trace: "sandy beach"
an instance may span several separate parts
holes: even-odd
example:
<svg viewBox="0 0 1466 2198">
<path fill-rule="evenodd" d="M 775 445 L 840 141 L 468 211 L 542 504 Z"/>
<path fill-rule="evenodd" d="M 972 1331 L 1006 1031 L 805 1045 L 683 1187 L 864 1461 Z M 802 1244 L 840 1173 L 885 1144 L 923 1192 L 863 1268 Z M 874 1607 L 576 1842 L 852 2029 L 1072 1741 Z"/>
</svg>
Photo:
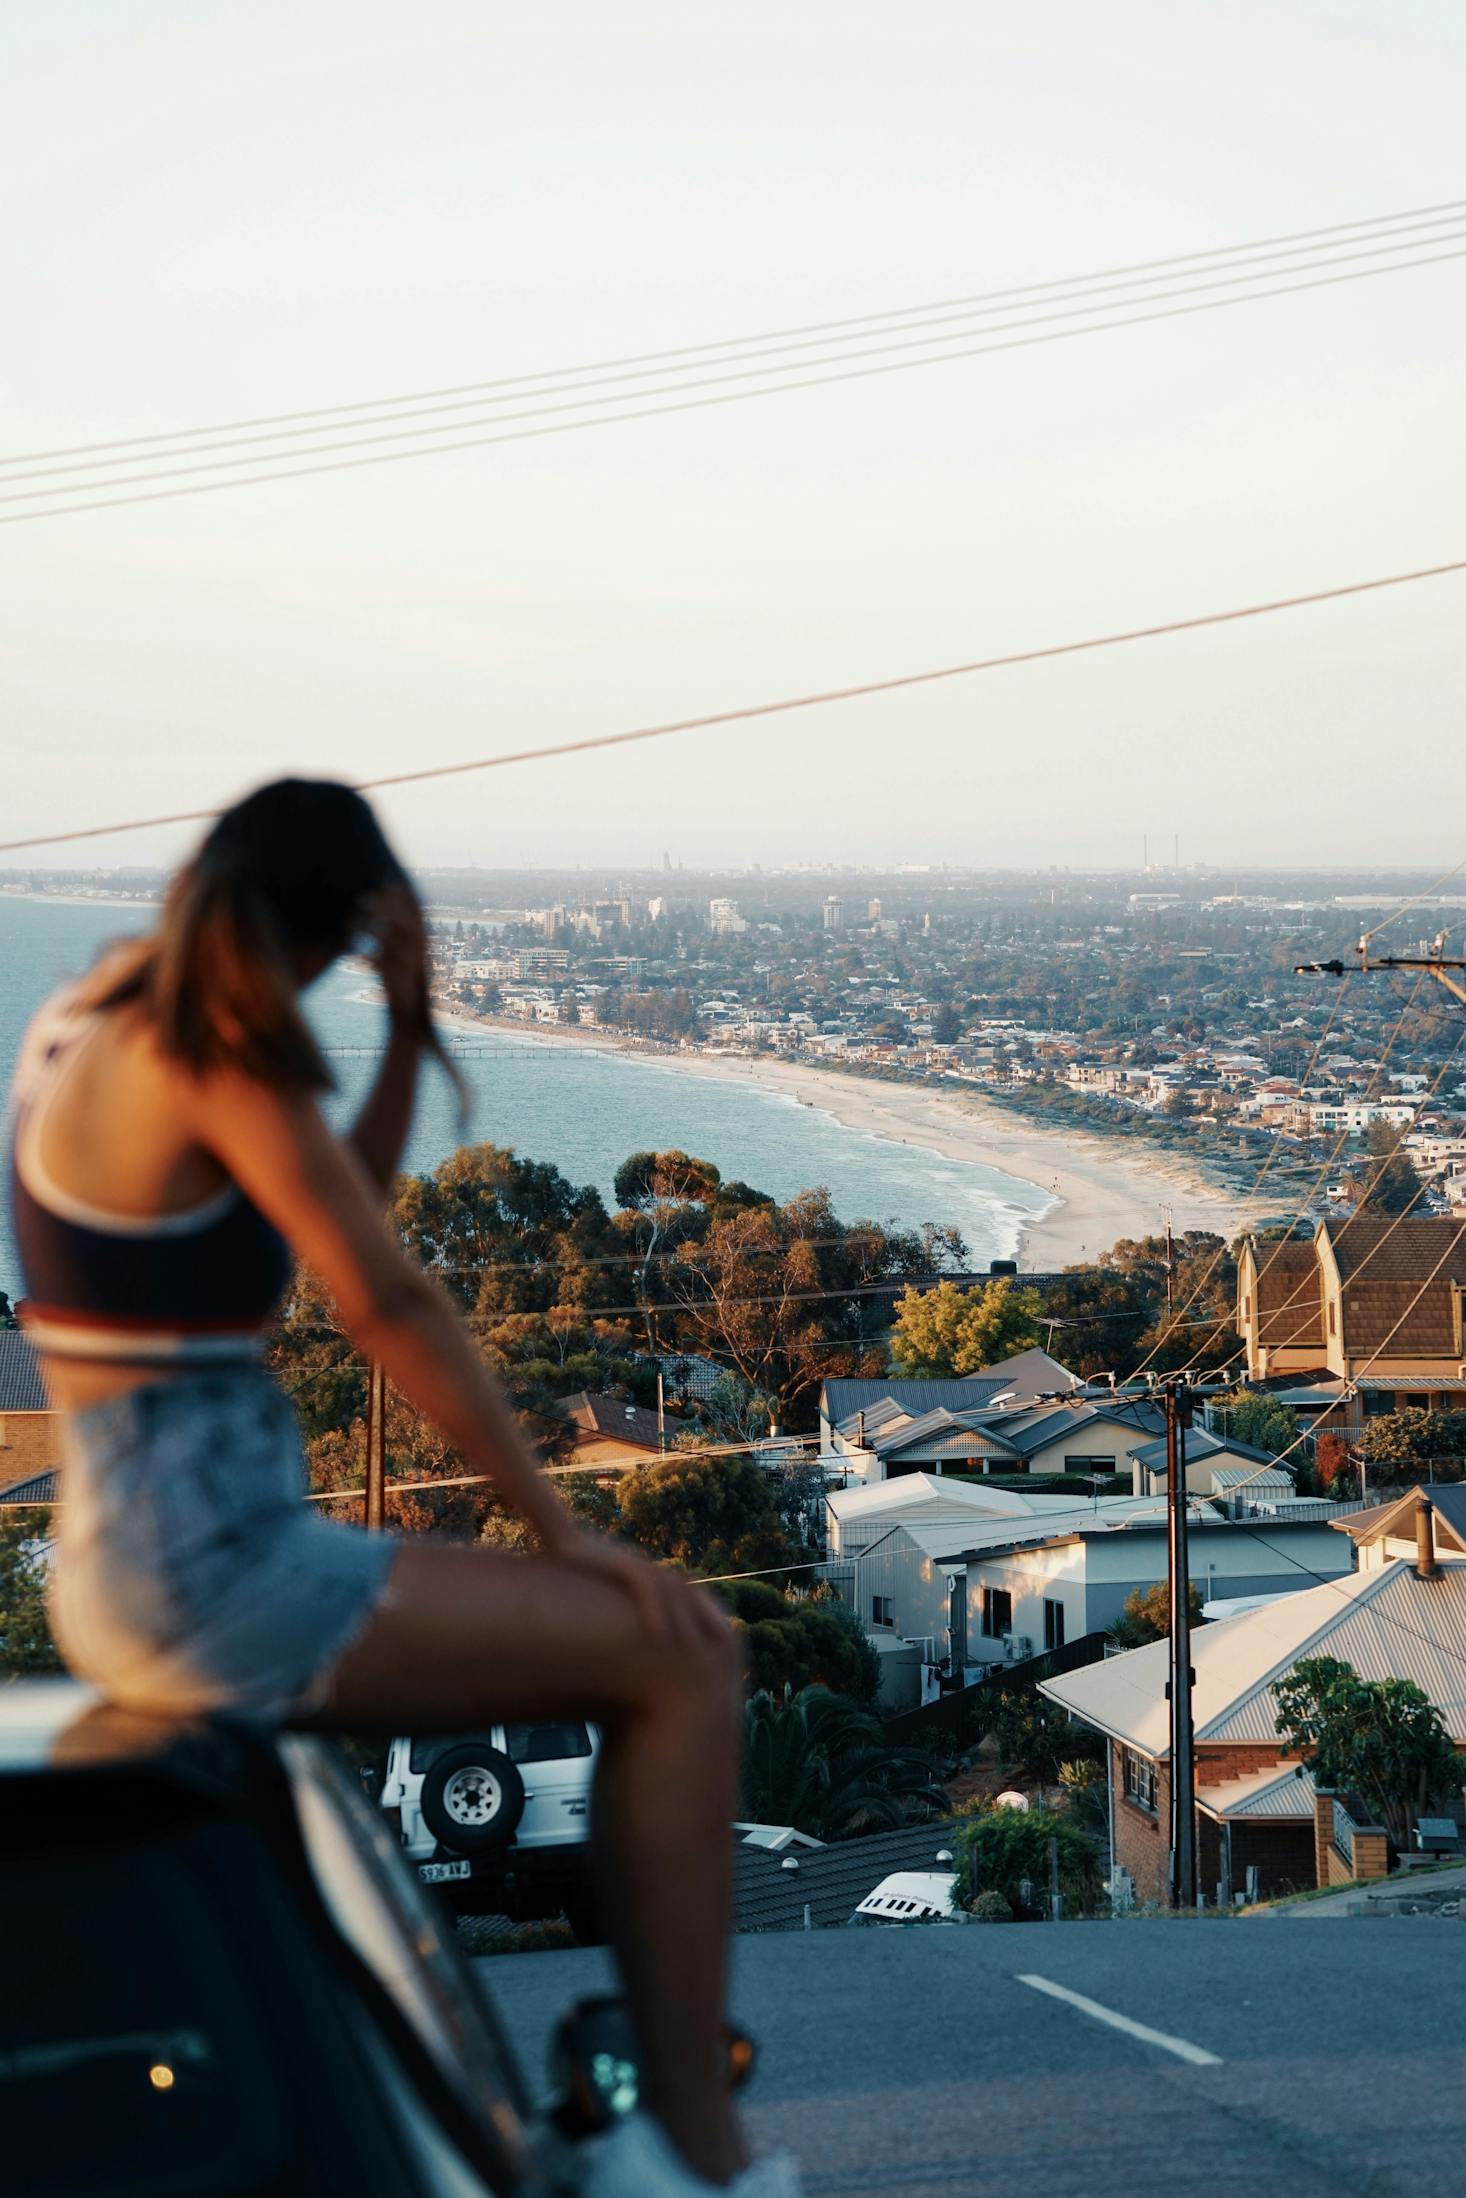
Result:
<svg viewBox="0 0 1466 2198">
<path fill-rule="evenodd" d="M 1203 1229 L 1231 1237 L 1249 1216 L 1248 1202 L 1217 1187 L 1179 1157 L 1121 1147 L 1118 1141 L 1065 1127 L 1051 1131 L 1013 1114 L 970 1088 L 934 1089 L 771 1058 L 712 1052 L 672 1052 L 638 1046 L 608 1033 L 579 1027 L 527 1026 L 517 1021 L 472 1017 L 445 1007 L 439 1017 L 445 1025 L 480 1036 L 493 1029 L 532 1044 L 575 1045 L 648 1059 L 686 1074 L 757 1083 L 819 1108 L 844 1126 L 933 1151 L 949 1159 L 988 1165 L 1036 1186 L 1057 1201 L 1050 1211 L 1023 1231 L 1019 1265 L 1041 1271 L 1093 1259 L 1120 1238 L 1158 1233 L 1169 1205 L 1174 1230 Z"/>
</svg>

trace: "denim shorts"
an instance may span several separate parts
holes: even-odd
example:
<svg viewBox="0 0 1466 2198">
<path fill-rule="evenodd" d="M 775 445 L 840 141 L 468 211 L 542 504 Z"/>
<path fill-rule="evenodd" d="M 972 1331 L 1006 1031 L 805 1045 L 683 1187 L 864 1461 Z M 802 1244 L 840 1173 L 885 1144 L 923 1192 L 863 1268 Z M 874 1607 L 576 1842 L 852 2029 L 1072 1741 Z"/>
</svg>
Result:
<svg viewBox="0 0 1466 2198">
<path fill-rule="evenodd" d="M 224 1709 L 273 1722 L 324 1703 L 331 1669 L 382 1601 L 398 1542 L 321 1516 L 306 1501 L 303 1449 L 292 1408 L 261 1368 L 252 1364 L 157 1381 L 66 1418 L 56 1565 L 49 1594 L 52 1628 L 69 1669 L 127 1707 L 170 1715 Z"/>
</svg>

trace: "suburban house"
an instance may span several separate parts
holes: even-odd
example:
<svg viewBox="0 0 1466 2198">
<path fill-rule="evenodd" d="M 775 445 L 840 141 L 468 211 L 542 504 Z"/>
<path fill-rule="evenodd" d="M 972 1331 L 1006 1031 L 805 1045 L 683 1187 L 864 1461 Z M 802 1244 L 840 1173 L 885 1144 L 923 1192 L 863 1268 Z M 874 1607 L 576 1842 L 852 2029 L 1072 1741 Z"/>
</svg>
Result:
<svg viewBox="0 0 1466 2198">
<path fill-rule="evenodd" d="M 1199 1426 L 1185 1432 L 1185 1481 L 1188 1494 L 1229 1500 L 1244 1496 L 1251 1499 L 1286 1500 L 1294 1495 L 1294 1475 L 1291 1466 L 1278 1463 L 1273 1453 L 1214 1434 Z M 1167 1484 L 1167 1443 L 1163 1435 L 1130 1449 L 1134 1494 L 1163 1494 Z"/>
<path fill-rule="evenodd" d="M 1138 1435 L 1154 1435 L 1162 1425 L 1160 1410 L 1148 1401 L 1113 1398 L 1064 1400 L 1063 1393 L 1075 1387 L 1074 1378 L 1043 1352 L 1031 1351 L 980 1374 L 947 1381 L 827 1381 L 821 1395 L 820 1439 L 822 1460 L 847 1481 L 886 1481 L 915 1473 L 1060 1476 L 1064 1474 L 1132 1473 L 1127 1451 Z"/>
<path fill-rule="evenodd" d="M 1457 1748 L 1466 1747 L 1466 1561 L 1430 1555 L 1428 1571 L 1398 1559 L 1274 1600 L 1236 1617 L 1198 1628 L 1191 1640 L 1196 1759 L 1198 1880 L 1208 1900 L 1246 1889 L 1250 1870 L 1263 1897 L 1378 1872 L 1384 1865 L 1384 1833 L 1354 1822 L 1336 1797 L 1316 1793 L 1301 1765 L 1282 1755 L 1273 1689 L 1304 1657 L 1337 1656 L 1369 1680 L 1408 1676 L 1432 1697 Z M 1166 1899 L 1169 1845 L 1169 1644 L 1163 1641 L 1039 1683 L 1041 1693 L 1107 1737 L 1116 1861 L 1143 1903 Z"/>
<path fill-rule="evenodd" d="M 657 1461 L 666 1450 L 667 1442 L 656 1412 L 608 1394 L 581 1391 L 562 1399 L 560 1411 L 571 1422 L 573 1454 L 577 1464 L 630 1468 Z M 672 1421 L 671 1432 L 676 1433 L 679 1423 Z"/>
<path fill-rule="evenodd" d="M 1434 1546 L 1443 1556 L 1466 1556 L 1466 1484 L 1456 1483 L 1417 1487 L 1385 1505 L 1336 1517 L 1329 1524 L 1353 1542 L 1360 1571 L 1374 1569 L 1399 1559 L 1418 1560 L 1423 1528 L 1429 1527 Z"/>
<path fill-rule="evenodd" d="M 57 1475 L 61 1460 L 59 1419 L 44 1389 L 37 1352 L 29 1337 L 17 1329 L 0 1330 L 0 1503 L 49 1503 L 55 1499 Z"/>
<path fill-rule="evenodd" d="M 937 1666 L 964 1680 L 1109 1630 L 1130 1594 L 1166 1577 L 1165 1503 L 1152 1497 L 1100 1497 L 1079 1504 L 1061 1494 L 998 1489 L 930 1475 L 868 1485 L 829 1498 L 832 1582 L 859 1616 L 883 1663 L 882 1699 L 892 1708 L 915 1699 L 921 1669 Z M 1193 1499 L 1192 1572 L 1205 1599 L 1277 1595 L 1349 1572 L 1353 1556 L 1323 1522 L 1225 1521 L 1214 1504 Z"/>
<path fill-rule="evenodd" d="M 1466 1403 L 1466 1343 L 1462 1307 L 1466 1281 L 1466 1220 L 1430 1217 L 1385 1219 L 1363 1214 L 1320 1222 L 1311 1241 L 1246 1242 L 1239 1262 L 1237 1324 L 1246 1346 L 1249 1380 L 1264 1381 L 1316 1421 L 1325 1412 L 1342 1425 L 1347 1415 L 1346 1383 L 1358 1387 L 1356 1418 L 1413 1406 L 1451 1407 Z"/>
</svg>

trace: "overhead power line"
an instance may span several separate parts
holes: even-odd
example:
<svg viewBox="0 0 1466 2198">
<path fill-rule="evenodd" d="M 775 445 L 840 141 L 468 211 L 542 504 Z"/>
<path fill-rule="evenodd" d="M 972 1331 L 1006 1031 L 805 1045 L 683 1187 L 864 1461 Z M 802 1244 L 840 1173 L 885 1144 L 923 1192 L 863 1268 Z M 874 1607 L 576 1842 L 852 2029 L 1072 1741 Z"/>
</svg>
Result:
<svg viewBox="0 0 1466 2198">
<path fill-rule="evenodd" d="M 1220 298 L 1195 298 L 1190 292 L 1219 286 L 1208 283 L 1154 293 L 1157 299 L 1188 298 L 1183 304 L 1131 300 L 1149 309 L 1068 326 L 1038 328 L 1033 320 L 996 325 L 1037 331 L 932 351 L 940 336 L 848 349 L 799 363 L 793 379 L 768 380 L 776 368 L 763 364 L 630 393 L 630 409 L 604 410 L 608 396 L 595 396 L 436 427 L 414 426 L 313 445 L 299 452 L 274 450 L 196 463 L 177 450 L 156 455 L 187 458 L 187 462 L 143 472 L 0 495 L 0 527 L 10 525 L 449 454 L 833 385 L 1252 303 L 1466 257 L 1466 243 L 1457 249 L 1345 269 Z M 1072 321 L 1097 309 L 1083 306 L 1078 313 L 1049 314 L 1039 320 Z M 414 447 L 385 450 L 376 445 L 404 442 Z M 1431 241 L 1454 242 L 1465 230 Z M 461 427 L 490 430 L 463 435 Z M 1338 268 L 1336 261 L 1307 263 Z M 224 472 L 229 478 L 196 478 Z"/>
<path fill-rule="evenodd" d="M 1224 625 L 1466 572 L 1466 558 L 1259 602 L 920 671 L 758 703 L 608 734 L 589 735 L 571 741 L 379 776 L 356 782 L 359 791 L 373 791 L 601 750 L 895 692 L 969 676 Z M 194 809 L 22 837 L 0 842 L 0 855 L 149 829 L 213 821 L 217 809 Z"/>
<path fill-rule="evenodd" d="M 1348 256 L 1361 256 L 1366 248 L 1399 249 L 1420 232 L 1442 229 L 1466 217 L 1466 198 L 1298 232 L 1121 265 L 1088 273 L 703 342 L 418 390 L 390 396 L 261 415 L 0 457 L 0 470 L 52 460 L 93 459 L 100 463 L 126 463 L 106 456 L 262 430 L 311 432 L 320 424 L 462 399 L 467 406 L 497 391 L 521 393 L 562 384 L 574 376 L 629 379 L 673 371 L 679 364 L 726 354 L 818 347 L 838 339 L 856 341 L 855 331 L 877 332 L 942 316 L 960 318 L 1059 297 L 1082 297 L 1177 281 L 1184 272 L 1240 267 L 1260 278 L 1271 262 L 1333 247 Z"/>
</svg>

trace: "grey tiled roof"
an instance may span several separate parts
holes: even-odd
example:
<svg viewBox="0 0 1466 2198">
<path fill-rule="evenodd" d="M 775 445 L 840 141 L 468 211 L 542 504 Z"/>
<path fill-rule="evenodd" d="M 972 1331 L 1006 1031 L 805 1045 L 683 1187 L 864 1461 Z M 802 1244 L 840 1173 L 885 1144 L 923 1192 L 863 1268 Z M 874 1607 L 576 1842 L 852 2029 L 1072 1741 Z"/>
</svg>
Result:
<svg viewBox="0 0 1466 2198">
<path fill-rule="evenodd" d="M 960 1412 L 984 1405 L 1007 1385 L 1002 1378 L 970 1377 L 936 1380 L 904 1380 L 889 1376 L 870 1379 L 838 1379 L 824 1382 L 821 1407 L 832 1425 L 839 1425 L 862 1409 L 868 1411 L 888 1399 L 915 1415 L 938 1409 Z"/>
<path fill-rule="evenodd" d="M 44 1412 L 52 1409 L 42 1384 L 38 1354 L 29 1337 L 19 1329 L 0 1329 L 0 1412 Z"/>
<path fill-rule="evenodd" d="M 0 1488 L 0 1506 L 33 1505 L 48 1505 L 57 1501 L 58 1485 L 58 1474 L 53 1468 Z"/>
<path fill-rule="evenodd" d="M 925 1870 L 949 1867 L 934 1858 L 944 1849 L 955 1855 L 960 1820 L 952 1819 L 905 1827 L 898 1831 L 839 1842 L 816 1849 L 794 1849 L 798 1871 L 783 1869 L 784 1853 L 739 1844 L 735 1856 L 735 1931 L 800 1930 L 808 1903 L 813 1927 L 844 1924 L 864 1897 L 887 1875 L 899 1870 Z"/>
</svg>

